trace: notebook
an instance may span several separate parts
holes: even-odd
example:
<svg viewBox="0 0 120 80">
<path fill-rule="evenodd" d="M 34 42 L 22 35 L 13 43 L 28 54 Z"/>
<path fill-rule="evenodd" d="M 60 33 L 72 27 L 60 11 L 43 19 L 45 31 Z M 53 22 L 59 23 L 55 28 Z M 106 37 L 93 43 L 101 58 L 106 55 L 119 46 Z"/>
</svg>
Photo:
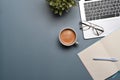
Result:
<svg viewBox="0 0 120 80">
<path fill-rule="evenodd" d="M 118 71 L 120 70 L 120 30 L 118 30 L 114 32 L 102 39 L 94 44 L 83 51 L 79 53 L 78 54 L 79 57 L 92 77 L 95 80 L 104 80 L 114 74 Z M 103 61 L 99 60 L 97 61 L 92 59 L 95 58 L 111 58 L 114 57 L 118 59 L 118 61 L 117 62 L 107 61 Z"/>
<path fill-rule="evenodd" d="M 93 24 L 97 25 L 103 28 L 104 30 L 104 32 L 103 33 L 99 35 L 95 35 L 94 33 L 94 29 L 92 28 L 86 29 L 88 30 L 83 30 L 84 38 L 87 39 L 99 37 L 106 36 L 112 32 L 120 28 L 119 24 L 120 26 L 120 0 L 80 0 L 79 2 L 79 6 L 81 17 L 81 23 L 84 23 L 89 22 Z M 86 26 L 83 24 L 81 24 L 81 27 Z"/>
</svg>

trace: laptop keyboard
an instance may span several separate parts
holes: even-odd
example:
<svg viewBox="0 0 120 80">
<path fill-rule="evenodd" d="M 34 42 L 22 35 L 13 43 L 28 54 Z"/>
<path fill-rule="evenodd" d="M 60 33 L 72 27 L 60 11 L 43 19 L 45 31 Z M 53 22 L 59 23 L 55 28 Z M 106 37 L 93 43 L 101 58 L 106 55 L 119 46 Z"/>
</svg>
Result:
<svg viewBox="0 0 120 80">
<path fill-rule="evenodd" d="M 85 11 L 86 19 L 87 21 L 100 19 L 107 18 L 115 17 L 120 16 L 120 0 L 101 0 L 103 1 L 98 1 L 92 2 L 84 3 Z"/>
</svg>

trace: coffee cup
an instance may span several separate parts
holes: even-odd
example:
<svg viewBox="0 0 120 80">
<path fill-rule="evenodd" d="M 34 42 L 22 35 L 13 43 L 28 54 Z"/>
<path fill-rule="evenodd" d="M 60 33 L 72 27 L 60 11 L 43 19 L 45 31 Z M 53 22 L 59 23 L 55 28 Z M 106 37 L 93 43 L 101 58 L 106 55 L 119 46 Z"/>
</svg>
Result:
<svg viewBox="0 0 120 80">
<path fill-rule="evenodd" d="M 77 35 L 74 29 L 69 27 L 65 27 L 67 28 L 64 28 L 60 31 L 59 35 L 59 39 L 60 43 L 64 45 L 65 46 L 71 46 L 75 44 L 78 44 L 77 39 Z"/>
</svg>

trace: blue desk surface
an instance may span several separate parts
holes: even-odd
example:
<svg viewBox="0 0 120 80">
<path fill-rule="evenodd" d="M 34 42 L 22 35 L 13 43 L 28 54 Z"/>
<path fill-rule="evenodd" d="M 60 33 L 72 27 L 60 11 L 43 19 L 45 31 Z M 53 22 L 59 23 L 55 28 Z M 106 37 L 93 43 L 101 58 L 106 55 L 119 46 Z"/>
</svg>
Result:
<svg viewBox="0 0 120 80">
<path fill-rule="evenodd" d="M 50 10 L 48 5 L 45 0 L 0 0 L 0 80 L 92 80 L 92 79 L 80 60 L 77 55 L 77 53 L 86 48 L 95 42 L 100 39 L 96 39 L 84 40 L 83 37 L 82 32 L 79 28 L 80 17 L 79 10 L 78 6 L 72 8 L 70 12 L 60 17 L 56 16 L 53 15 Z M 59 30 L 65 27 L 71 27 L 75 29 L 78 35 L 78 39 L 79 45 L 75 45 L 70 47 L 65 47 L 60 44 L 58 38 Z"/>
</svg>

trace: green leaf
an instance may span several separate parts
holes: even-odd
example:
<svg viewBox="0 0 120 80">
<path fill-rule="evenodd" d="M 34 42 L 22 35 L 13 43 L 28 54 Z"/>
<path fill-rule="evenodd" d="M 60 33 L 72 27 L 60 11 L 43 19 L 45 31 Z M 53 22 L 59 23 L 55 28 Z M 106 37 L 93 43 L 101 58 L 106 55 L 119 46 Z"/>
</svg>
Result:
<svg viewBox="0 0 120 80">
<path fill-rule="evenodd" d="M 55 15 L 56 14 L 62 15 L 63 13 L 63 11 L 67 11 L 72 7 L 76 5 L 76 1 L 74 0 L 47 0 L 47 1 L 49 4 L 51 8 Z"/>
<path fill-rule="evenodd" d="M 62 15 L 62 11 L 59 11 L 59 15 L 61 16 Z"/>
<path fill-rule="evenodd" d="M 64 6 L 63 8 L 62 6 L 62 10 L 65 10 Z"/>
<path fill-rule="evenodd" d="M 54 3 L 50 1 L 49 5 L 51 5 L 52 7 L 53 4 Z"/>
<path fill-rule="evenodd" d="M 58 12 L 58 10 L 55 10 L 54 13 L 57 14 Z"/>
<path fill-rule="evenodd" d="M 70 9 L 72 6 L 70 3 L 69 5 Z"/>
</svg>

